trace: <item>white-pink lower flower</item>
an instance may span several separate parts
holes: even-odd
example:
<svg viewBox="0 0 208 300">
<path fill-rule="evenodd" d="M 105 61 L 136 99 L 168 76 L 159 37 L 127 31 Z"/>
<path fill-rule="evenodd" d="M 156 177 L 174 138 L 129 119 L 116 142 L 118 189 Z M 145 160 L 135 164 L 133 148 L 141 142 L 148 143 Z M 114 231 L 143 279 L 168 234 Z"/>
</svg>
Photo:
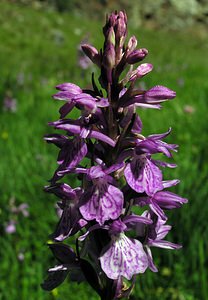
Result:
<svg viewBox="0 0 208 300">
<path fill-rule="evenodd" d="M 148 266 L 148 259 L 146 254 L 141 243 L 137 240 L 128 238 L 124 233 L 120 233 L 119 236 L 113 236 L 110 247 L 108 249 L 100 258 L 101 265 L 102 269 L 108 277 L 115 280 L 122 276 L 130 280 L 134 274 L 144 273 Z"/>
</svg>

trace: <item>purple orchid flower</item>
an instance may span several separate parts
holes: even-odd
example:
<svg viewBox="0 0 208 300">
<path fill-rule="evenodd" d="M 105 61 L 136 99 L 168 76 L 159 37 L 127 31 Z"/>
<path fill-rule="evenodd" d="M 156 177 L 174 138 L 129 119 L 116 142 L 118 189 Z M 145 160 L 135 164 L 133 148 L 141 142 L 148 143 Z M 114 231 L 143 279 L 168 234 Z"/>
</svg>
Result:
<svg viewBox="0 0 208 300">
<path fill-rule="evenodd" d="M 136 155 L 135 153 L 135 155 L 131 162 L 127 164 L 126 169 L 125 167 L 124 173 L 126 180 L 130 187 L 137 192 L 140 193 L 146 192 L 147 194 L 151 196 L 152 195 L 163 188 L 162 183 L 162 173 L 160 169 L 152 162 L 150 158 L 143 154 L 144 155 Z"/>
<path fill-rule="evenodd" d="M 76 233 L 88 223 L 82 218 L 82 217 L 79 211 L 79 199 L 83 193 L 81 189 L 79 188 L 73 189 L 69 186 L 66 184 L 60 183 L 54 185 L 45 187 L 45 191 L 52 193 L 53 193 L 57 196 L 62 199 L 62 201 L 57 203 L 59 204 L 58 205 L 62 211 L 61 217 L 59 222 L 55 231 L 52 235 L 53 239 L 57 241 L 62 241 L 66 239 L 68 237 L 75 234 Z"/>
<path fill-rule="evenodd" d="M 87 172 L 87 178 L 92 183 L 83 195 L 81 201 L 80 211 L 82 215 L 85 219 L 89 221 L 95 219 L 101 226 L 107 220 L 111 219 L 116 220 L 122 212 L 124 199 L 123 194 L 117 187 L 113 185 L 113 179 L 110 175 L 109 177 L 108 173 L 114 171 L 118 170 L 113 168 L 109 171 L 110 170 L 104 170 L 99 166 L 92 167 L 88 170 L 82 170 L 82 172 Z M 120 165 L 117 167 L 120 168 Z"/>
<path fill-rule="evenodd" d="M 106 143 L 112 146 L 113 148 L 115 145 L 115 141 L 114 141 L 106 135 L 103 133 L 97 130 L 93 130 L 93 124 L 90 124 L 91 119 L 90 115 L 89 118 L 85 117 L 86 118 L 83 117 L 75 121 L 69 119 L 65 119 L 50 123 L 49 125 L 53 126 L 57 129 L 60 129 L 65 130 L 70 134 L 77 135 L 81 138 L 94 138 Z"/>
<path fill-rule="evenodd" d="M 181 207 L 183 204 L 188 202 L 188 200 L 179 196 L 178 195 L 168 191 L 158 191 L 160 192 L 156 192 L 153 196 L 145 196 L 137 198 L 134 200 L 134 204 L 140 206 L 149 205 L 150 209 L 160 218 L 165 221 L 166 219 L 167 221 L 167 217 L 164 212 L 163 209 L 168 210 Z"/>
<path fill-rule="evenodd" d="M 126 236 L 124 232 L 128 230 L 128 226 L 129 228 L 131 223 L 137 223 L 150 224 L 152 221 L 142 217 L 135 216 L 130 216 L 123 219 L 123 221 L 117 220 L 112 223 L 109 228 L 109 233 L 111 237 L 110 245 L 107 245 L 107 250 L 104 248 L 103 253 L 100 258 L 101 266 L 103 270 L 109 278 L 113 279 L 117 279 L 121 276 L 123 276 L 129 280 L 136 274 L 145 272 L 145 271 L 148 266 L 148 261 L 147 256 L 143 248 L 142 243 L 135 239 L 131 239 Z"/>
<path fill-rule="evenodd" d="M 158 271 L 155 265 L 154 264 L 150 247 L 156 247 L 168 249 L 179 249 L 183 246 L 164 240 L 164 238 L 168 233 L 171 229 L 171 225 L 165 225 L 166 221 L 157 216 L 152 212 L 145 211 L 142 215 L 144 217 L 148 218 L 153 221 L 153 223 L 149 225 L 148 233 L 145 238 L 144 246 L 146 250 L 148 258 L 149 263 L 149 267 L 153 272 L 157 272 Z M 140 237 L 144 237 L 144 225 L 142 224 L 137 224 L 136 227 L 137 236 Z"/>
</svg>

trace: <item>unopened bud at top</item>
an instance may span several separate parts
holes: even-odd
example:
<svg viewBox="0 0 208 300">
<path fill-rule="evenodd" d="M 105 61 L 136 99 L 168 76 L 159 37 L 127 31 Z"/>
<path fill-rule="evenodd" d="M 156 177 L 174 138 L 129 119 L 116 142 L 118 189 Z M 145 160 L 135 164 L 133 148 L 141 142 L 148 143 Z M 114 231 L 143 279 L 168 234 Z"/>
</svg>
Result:
<svg viewBox="0 0 208 300">
<path fill-rule="evenodd" d="M 115 38 L 115 42 L 113 41 L 114 42 L 110 41 L 115 45 L 116 48 L 122 48 L 124 44 L 126 38 L 127 32 L 127 17 L 125 12 L 121 11 L 118 13 L 116 12 L 111 14 L 107 19 L 105 26 L 103 27 L 103 31 L 105 38 L 105 42 L 106 42 L 113 39 L 113 36 L 111 31 L 114 31 Z M 109 38 L 109 33 L 110 33 L 110 37 Z"/>
<path fill-rule="evenodd" d="M 118 45 L 122 46 L 121 43 L 123 44 L 125 40 L 127 33 L 127 17 L 125 13 L 126 12 L 120 11 L 118 15 L 117 21 L 115 25 L 115 31 L 116 41 L 118 44 Z"/>
</svg>

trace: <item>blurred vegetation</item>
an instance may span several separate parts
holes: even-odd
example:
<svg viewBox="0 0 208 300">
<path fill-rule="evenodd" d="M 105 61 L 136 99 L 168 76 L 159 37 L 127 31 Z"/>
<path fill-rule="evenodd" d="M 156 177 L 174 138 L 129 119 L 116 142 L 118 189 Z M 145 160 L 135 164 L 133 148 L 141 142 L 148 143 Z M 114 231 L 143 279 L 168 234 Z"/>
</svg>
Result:
<svg viewBox="0 0 208 300">
<path fill-rule="evenodd" d="M 80 14 L 96 19 L 98 19 L 110 11 L 125 9 L 131 16 L 131 22 L 132 26 L 137 26 L 147 24 L 153 27 L 163 27 L 175 29 L 181 29 L 185 27 L 200 25 L 207 26 L 208 24 L 208 0 L 156 0 L 133 0 L 129 1 L 121 0 L 98 0 L 100 1 L 92 0 L 89 1 L 75 0 L 11 0 L 11 2 L 33 5 L 49 5 L 61 12 L 73 11 Z"/>
<path fill-rule="evenodd" d="M 1 244 L 0 251 L 0 300 L 7 300 L 92 299 L 98 298 L 89 287 L 66 282 L 59 288 L 50 293 L 42 291 L 40 285 L 48 267 L 56 264 L 46 245 L 48 235 L 52 232 L 58 219 L 55 208 L 56 199 L 49 195 L 43 193 L 42 188 L 52 175 L 56 165 L 57 150 L 51 146 L 44 143 L 42 139 L 43 135 L 53 131 L 47 126 L 47 122 L 58 119 L 58 104 L 50 96 L 55 93 L 54 86 L 63 82 L 74 82 L 84 88 L 90 84 L 91 72 L 97 69 L 82 70 L 78 67 L 77 56 L 77 49 L 80 42 L 87 36 L 92 44 L 100 48 L 103 40 L 101 32 L 104 21 L 94 19 L 73 11 L 59 12 L 37 1 L 29 5 L 4 0 L 0 2 L 0 36 L 1 40 L 0 47 L 0 141 L 1 160 L 0 177 L 1 190 L 0 213 L 1 222 L 0 227 Z M 178 165 L 177 169 L 165 171 L 165 178 L 181 178 L 181 183 L 173 191 L 189 199 L 189 204 L 171 213 L 169 224 L 173 225 L 173 231 L 168 240 L 184 244 L 181 251 L 153 249 L 153 254 L 160 273 L 155 274 L 149 271 L 140 276 L 131 299 L 164 300 L 208 300 L 208 243 L 207 239 L 208 233 L 207 217 L 208 213 L 207 192 L 208 138 L 207 134 L 208 64 L 207 56 L 208 46 L 207 36 L 193 30 L 175 32 L 146 29 L 142 27 L 133 28 L 132 24 L 128 30 L 138 38 L 140 46 L 150 50 L 146 62 L 151 62 L 155 67 L 154 71 L 139 83 L 147 88 L 159 84 L 165 85 L 177 92 L 176 100 L 165 103 L 162 111 L 144 110 L 139 111 L 144 124 L 144 134 L 164 132 L 170 126 L 174 129 L 167 141 L 180 144 L 179 152 L 173 156 Z M 15 199 L 16 206 L 26 202 L 29 206 L 29 218 L 20 214 L 13 216 L 10 208 L 11 198 Z M 4 111 L 4 99 L 9 96 L 16 99 L 16 112 Z M 8 223 L 14 217 L 16 224 L 16 232 L 9 234 L 4 231 Z M 129 12 L 128 16 L 131 24 L 132 16 Z M 86 3 L 91 7 L 91 2 Z"/>
</svg>

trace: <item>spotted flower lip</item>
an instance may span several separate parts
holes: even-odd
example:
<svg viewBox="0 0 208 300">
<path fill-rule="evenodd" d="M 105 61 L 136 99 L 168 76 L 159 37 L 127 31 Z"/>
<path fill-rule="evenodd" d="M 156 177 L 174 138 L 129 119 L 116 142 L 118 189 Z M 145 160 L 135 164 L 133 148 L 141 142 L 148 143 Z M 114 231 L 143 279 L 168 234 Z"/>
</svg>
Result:
<svg viewBox="0 0 208 300">
<path fill-rule="evenodd" d="M 83 218 L 89 221 L 95 219 L 101 226 L 106 221 L 112 219 L 114 220 L 118 218 L 122 211 L 124 199 L 123 194 L 117 187 L 111 184 L 111 178 L 106 174 L 101 169 L 97 167 L 95 171 L 88 172 L 88 178 L 91 179 L 96 178 L 91 186 L 84 194 L 81 200 L 80 213 L 82 214 Z"/>
<path fill-rule="evenodd" d="M 100 257 L 100 261 L 102 269 L 110 279 L 114 279 L 115 280 L 122 276 L 130 280 L 134 274 L 144 273 L 148 266 L 148 259 L 146 254 L 141 243 L 137 240 L 133 240 L 127 237 L 126 237 L 124 233 L 120 233 L 119 237 L 112 240 L 111 244 L 108 250 Z"/>
<path fill-rule="evenodd" d="M 130 163 L 128 163 L 124 171 L 124 174 L 127 182 L 132 189 L 139 193 L 141 193 L 146 192 L 148 196 L 149 195 L 151 196 L 152 195 L 163 188 L 162 183 L 162 173 L 160 169 L 153 163 L 151 161 L 149 158 L 143 155 L 139 155 L 141 156 L 135 156 Z"/>
</svg>

